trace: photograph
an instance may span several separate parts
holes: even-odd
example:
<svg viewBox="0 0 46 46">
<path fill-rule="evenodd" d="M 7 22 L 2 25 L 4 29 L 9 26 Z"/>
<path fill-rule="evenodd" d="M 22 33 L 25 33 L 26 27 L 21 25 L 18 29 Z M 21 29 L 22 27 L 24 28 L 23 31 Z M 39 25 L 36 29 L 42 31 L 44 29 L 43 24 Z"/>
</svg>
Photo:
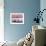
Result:
<svg viewBox="0 0 46 46">
<path fill-rule="evenodd" d="M 46 46 L 46 0 L 0 0 L 0 46 Z"/>
<path fill-rule="evenodd" d="M 24 24 L 24 13 L 10 13 L 10 24 Z"/>
</svg>

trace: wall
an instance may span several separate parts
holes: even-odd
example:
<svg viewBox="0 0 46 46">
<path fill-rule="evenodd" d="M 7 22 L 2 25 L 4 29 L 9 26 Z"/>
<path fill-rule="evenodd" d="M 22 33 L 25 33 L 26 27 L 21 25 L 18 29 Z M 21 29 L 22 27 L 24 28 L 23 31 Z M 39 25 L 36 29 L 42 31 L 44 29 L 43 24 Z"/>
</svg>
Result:
<svg viewBox="0 0 46 46">
<path fill-rule="evenodd" d="M 23 37 L 31 30 L 32 26 L 32 22 L 34 18 L 34 17 L 38 16 L 34 13 L 37 12 L 40 10 L 40 0 L 4 0 L 4 30 L 5 40 L 10 41 L 17 41 L 21 38 Z M 13 12 L 20 12 L 24 13 L 24 24 L 16 25 L 17 24 L 14 25 L 10 24 L 10 13 Z"/>
</svg>

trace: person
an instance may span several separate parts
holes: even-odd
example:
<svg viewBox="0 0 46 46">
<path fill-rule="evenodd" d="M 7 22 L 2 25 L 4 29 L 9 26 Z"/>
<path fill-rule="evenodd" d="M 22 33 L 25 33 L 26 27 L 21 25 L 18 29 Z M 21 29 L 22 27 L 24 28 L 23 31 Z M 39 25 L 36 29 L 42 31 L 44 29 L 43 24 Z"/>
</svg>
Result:
<svg viewBox="0 0 46 46">
<path fill-rule="evenodd" d="M 37 16 L 38 17 L 34 18 L 34 21 L 36 21 L 36 23 L 40 23 L 40 18 Z"/>
<path fill-rule="evenodd" d="M 36 22 L 36 23 L 40 23 L 40 19 L 37 15 Z"/>
</svg>

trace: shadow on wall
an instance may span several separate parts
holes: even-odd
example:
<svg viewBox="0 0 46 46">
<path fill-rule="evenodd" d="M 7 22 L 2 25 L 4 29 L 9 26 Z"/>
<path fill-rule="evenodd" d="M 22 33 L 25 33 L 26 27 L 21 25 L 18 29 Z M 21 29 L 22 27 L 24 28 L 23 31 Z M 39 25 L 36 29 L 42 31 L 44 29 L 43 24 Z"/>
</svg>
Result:
<svg viewBox="0 0 46 46">
<path fill-rule="evenodd" d="M 4 16 L 5 14 L 4 19 L 4 29 L 5 33 L 4 31 L 5 38 L 5 42 L 6 40 L 9 41 L 17 41 L 21 38 L 25 36 L 31 29 L 32 31 L 32 19 L 37 16 L 34 12 L 35 11 L 36 12 L 35 8 L 36 9 L 40 9 L 40 0 L 4 0 L 4 6 L 5 4 L 4 12 Z M 16 25 L 17 24 L 12 25 L 14 24 L 10 24 L 10 13 L 15 13 L 13 12 L 17 13 L 21 12 L 19 13 L 24 13 L 24 24 Z M 20 32 L 21 32 L 21 33 L 20 34 Z"/>
</svg>

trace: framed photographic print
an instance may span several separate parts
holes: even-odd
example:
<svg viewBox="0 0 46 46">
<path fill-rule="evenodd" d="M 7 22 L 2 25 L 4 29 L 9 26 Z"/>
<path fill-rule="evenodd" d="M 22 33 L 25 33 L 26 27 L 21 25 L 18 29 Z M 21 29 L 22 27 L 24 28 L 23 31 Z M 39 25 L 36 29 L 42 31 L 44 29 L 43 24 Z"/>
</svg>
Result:
<svg viewBox="0 0 46 46">
<path fill-rule="evenodd" d="M 10 24 L 24 24 L 24 13 L 10 13 Z"/>
</svg>

